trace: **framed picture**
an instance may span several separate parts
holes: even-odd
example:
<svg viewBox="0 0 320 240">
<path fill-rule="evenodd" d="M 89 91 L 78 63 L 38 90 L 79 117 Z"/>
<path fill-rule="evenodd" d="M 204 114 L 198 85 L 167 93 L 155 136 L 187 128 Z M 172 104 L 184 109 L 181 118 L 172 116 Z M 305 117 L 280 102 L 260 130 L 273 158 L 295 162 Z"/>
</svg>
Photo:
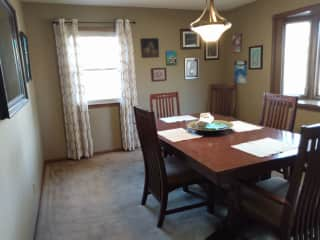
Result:
<svg viewBox="0 0 320 240">
<path fill-rule="evenodd" d="M 249 47 L 249 69 L 254 70 L 258 70 L 263 68 L 263 46 L 261 45 L 257 45 L 259 46 L 255 46 Z"/>
<path fill-rule="evenodd" d="M 167 51 L 166 52 L 166 65 L 176 65 L 177 63 L 177 55 L 176 51 L 169 50 Z"/>
<path fill-rule="evenodd" d="M 241 52 L 242 44 L 242 33 L 234 33 L 232 37 L 232 45 L 233 53 L 239 53 Z"/>
<path fill-rule="evenodd" d="M 219 58 L 219 43 L 218 41 L 216 42 L 211 42 L 205 43 L 204 53 L 205 59 L 206 60 L 218 60 Z"/>
<path fill-rule="evenodd" d="M 0 120 L 13 117 L 18 112 L 28 103 L 28 94 L 24 72 L 23 63 L 23 57 L 21 43 L 18 30 L 17 18 L 16 15 L 15 10 L 8 1 L 1 0 L 0 3 L 0 17 L 1 33 L 0 56 Z"/>
<path fill-rule="evenodd" d="M 22 59 L 24 71 L 25 78 L 27 81 L 31 81 L 32 78 L 31 73 L 30 59 L 29 56 L 28 40 L 27 36 L 22 32 L 19 33 L 20 37 L 22 52 Z"/>
<path fill-rule="evenodd" d="M 185 79 L 188 80 L 198 79 L 199 77 L 199 58 L 195 58 L 191 57 L 193 58 L 185 58 Z"/>
<path fill-rule="evenodd" d="M 152 81 L 165 81 L 167 79 L 166 72 L 166 68 L 152 68 L 151 71 L 151 75 Z"/>
<path fill-rule="evenodd" d="M 151 38 L 149 39 L 141 39 L 141 45 L 142 57 L 145 58 L 152 58 L 159 57 L 159 40 L 156 38 Z"/>
<path fill-rule="evenodd" d="M 200 36 L 196 33 L 189 29 L 181 29 L 180 32 L 181 44 L 181 48 L 184 49 L 198 49 L 201 47 L 201 43 Z"/>
<path fill-rule="evenodd" d="M 239 84 L 243 84 L 247 83 L 247 63 L 246 61 L 238 60 L 236 62 L 235 60 L 234 71 L 234 77 L 235 83 Z"/>
</svg>

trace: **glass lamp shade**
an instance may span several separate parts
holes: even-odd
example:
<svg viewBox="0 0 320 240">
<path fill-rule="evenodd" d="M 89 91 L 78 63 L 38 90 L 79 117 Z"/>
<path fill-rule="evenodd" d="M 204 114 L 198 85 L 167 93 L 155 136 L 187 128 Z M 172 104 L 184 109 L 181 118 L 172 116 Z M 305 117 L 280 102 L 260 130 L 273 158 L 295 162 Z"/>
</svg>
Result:
<svg viewBox="0 0 320 240">
<path fill-rule="evenodd" d="M 214 7 L 214 0 L 209 0 L 209 5 L 207 0 L 207 5 L 200 16 L 200 17 L 190 24 L 191 28 L 191 30 L 199 34 L 204 41 L 207 42 L 214 42 L 218 41 L 224 32 L 231 28 L 232 24 L 229 22 L 216 11 Z"/>
<path fill-rule="evenodd" d="M 228 22 L 226 23 L 217 23 L 202 25 L 191 27 L 192 30 L 200 35 L 202 39 L 206 42 L 214 42 L 218 41 L 224 32 L 231 28 L 232 24 Z"/>
</svg>

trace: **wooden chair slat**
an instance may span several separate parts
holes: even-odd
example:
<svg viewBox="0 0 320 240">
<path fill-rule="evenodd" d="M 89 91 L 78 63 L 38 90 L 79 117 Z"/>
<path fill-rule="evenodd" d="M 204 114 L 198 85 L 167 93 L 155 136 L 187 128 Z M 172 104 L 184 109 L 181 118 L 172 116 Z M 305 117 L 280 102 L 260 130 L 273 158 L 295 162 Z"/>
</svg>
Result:
<svg viewBox="0 0 320 240">
<path fill-rule="evenodd" d="M 268 127 L 292 131 L 294 126 L 295 119 L 297 107 L 297 97 L 285 96 L 277 94 L 265 93 L 264 98 L 262 114 L 260 122 L 261 125 Z"/>
<path fill-rule="evenodd" d="M 171 92 L 169 93 L 163 93 L 151 94 L 150 97 L 150 107 L 151 111 L 155 114 L 156 118 L 168 117 L 176 115 L 180 115 L 179 99 L 178 92 Z M 155 104 L 156 108 L 153 108 Z"/>
<path fill-rule="evenodd" d="M 227 116 L 234 116 L 235 114 L 236 102 L 236 85 L 234 84 L 230 85 L 222 84 L 212 84 L 210 90 L 210 96 L 209 109 L 211 113 L 215 114 L 219 114 Z"/>
</svg>

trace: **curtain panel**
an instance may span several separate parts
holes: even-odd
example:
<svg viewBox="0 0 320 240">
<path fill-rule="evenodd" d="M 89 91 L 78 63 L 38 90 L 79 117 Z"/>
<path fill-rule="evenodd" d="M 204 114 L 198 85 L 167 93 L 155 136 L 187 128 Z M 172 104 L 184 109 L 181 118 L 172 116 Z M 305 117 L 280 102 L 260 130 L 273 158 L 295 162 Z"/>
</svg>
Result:
<svg viewBox="0 0 320 240">
<path fill-rule="evenodd" d="M 59 19 L 59 23 L 53 25 L 55 36 L 58 61 L 62 100 L 63 104 L 65 128 L 67 147 L 67 157 L 70 159 L 78 160 L 84 157 L 89 159 L 93 154 L 93 143 L 89 119 L 88 103 L 86 99 L 84 86 L 81 81 L 78 57 L 79 55 L 77 39 L 78 35 L 78 24 L 77 20 L 72 20 L 72 23 L 65 23 L 64 19 Z"/>
<path fill-rule="evenodd" d="M 121 129 L 123 149 L 127 151 L 132 151 L 140 146 L 136 126 L 133 107 L 138 105 L 137 95 L 136 80 L 133 43 L 131 27 L 129 20 L 117 19 L 116 22 L 116 34 L 118 38 L 120 49 L 120 54 L 121 88 L 120 115 L 121 125 Z"/>
</svg>

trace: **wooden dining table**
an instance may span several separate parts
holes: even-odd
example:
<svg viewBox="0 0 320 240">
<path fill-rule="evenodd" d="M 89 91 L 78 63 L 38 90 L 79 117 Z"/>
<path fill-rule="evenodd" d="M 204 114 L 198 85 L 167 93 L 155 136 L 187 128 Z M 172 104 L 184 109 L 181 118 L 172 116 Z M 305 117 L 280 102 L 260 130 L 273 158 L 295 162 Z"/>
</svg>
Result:
<svg viewBox="0 0 320 240">
<path fill-rule="evenodd" d="M 262 129 L 238 133 L 231 130 L 224 132 L 210 135 L 195 139 L 177 142 L 173 142 L 159 135 L 160 143 L 164 148 L 185 160 L 186 164 L 218 186 L 222 187 L 226 185 L 232 186 L 228 189 L 234 189 L 238 179 L 253 179 L 268 173 L 273 170 L 290 167 L 294 162 L 296 158 L 298 149 L 294 149 L 267 157 L 260 158 L 235 149 L 230 146 L 264 138 L 272 138 L 290 144 L 298 146 L 300 139 L 300 134 L 264 127 Z M 161 120 L 157 120 L 157 131 L 179 128 L 186 128 L 187 122 L 166 123 Z M 215 119 L 220 120 L 231 121 L 235 120 L 234 118 L 218 115 L 214 115 Z M 207 239 L 217 239 L 214 234 Z M 199 116 L 199 114 L 191 114 L 195 116 Z"/>
</svg>

